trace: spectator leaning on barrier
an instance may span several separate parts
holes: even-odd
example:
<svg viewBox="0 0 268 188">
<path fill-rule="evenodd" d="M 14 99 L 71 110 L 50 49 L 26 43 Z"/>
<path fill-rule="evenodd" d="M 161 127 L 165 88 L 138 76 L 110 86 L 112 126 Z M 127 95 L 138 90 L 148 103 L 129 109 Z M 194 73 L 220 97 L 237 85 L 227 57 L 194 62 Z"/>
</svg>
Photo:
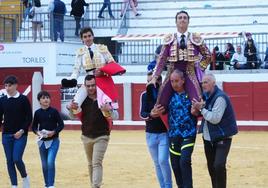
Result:
<svg viewBox="0 0 268 188">
<path fill-rule="evenodd" d="M 41 28 L 43 25 L 42 17 L 43 9 L 41 6 L 41 4 L 40 0 L 34 0 L 34 6 L 31 8 L 30 13 L 33 12 L 34 12 L 32 20 L 33 39 L 35 43 L 36 42 L 37 36 L 37 31 L 39 34 L 40 39 L 41 43 L 43 41 Z"/>
<path fill-rule="evenodd" d="M 218 46 L 215 46 L 212 53 L 212 58 L 211 58 L 212 60 L 210 64 L 210 70 L 223 70 L 224 68 L 224 64 L 225 58 L 223 54 L 223 53 L 220 52 Z"/>
<path fill-rule="evenodd" d="M 67 9 L 66 11 L 66 6 L 64 2 L 60 0 L 54 0 L 52 3 L 52 0 L 49 4 L 49 8 L 48 9 L 52 14 L 53 12 L 53 36 L 52 40 L 57 42 L 58 34 L 62 42 L 64 42 L 64 14 L 65 16 Z"/>
<path fill-rule="evenodd" d="M 265 69 L 268 69 L 268 48 L 266 48 L 265 56 L 264 61 L 264 65 L 263 65 Z"/>
<path fill-rule="evenodd" d="M 250 69 L 257 69 L 258 67 L 258 61 L 257 52 L 257 48 L 254 41 L 252 37 L 252 34 L 250 33 L 246 33 L 246 35 L 247 41 L 246 39 L 244 50 L 244 54 L 247 59 L 247 68 Z"/>
<path fill-rule="evenodd" d="M 224 53 L 225 61 L 225 65 L 226 69 L 229 69 L 230 67 L 230 62 L 232 57 L 235 52 L 235 50 L 232 44 L 230 43 L 226 43 L 225 48 L 226 49 Z"/>
</svg>

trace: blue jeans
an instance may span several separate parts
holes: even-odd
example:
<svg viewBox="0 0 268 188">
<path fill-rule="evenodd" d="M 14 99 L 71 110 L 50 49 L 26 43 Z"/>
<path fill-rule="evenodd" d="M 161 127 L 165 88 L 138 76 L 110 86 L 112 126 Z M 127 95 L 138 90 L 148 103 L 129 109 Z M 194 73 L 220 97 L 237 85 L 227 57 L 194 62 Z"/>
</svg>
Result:
<svg viewBox="0 0 268 188">
<path fill-rule="evenodd" d="M 59 18 L 55 17 L 57 18 L 54 17 L 54 31 L 53 29 L 54 35 L 54 41 L 57 41 L 58 37 L 58 33 L 60 38 L 60 39 L 63 43 L 64 41 L 64 18 Z"/>
<path fill-rule="evenodd" d="M 58 138 L 54 138 L 52 143 L 50 147 L 47 149 L 46 150 L 45 145 L 43 142 L 40 148 L 39 146 L 39 151 L 41 159 L 42 165 L 42 169 L 46 187 L 53 186 L 54 186 L 55 174 L 55 160 L 59 147 L 60 142 Z"/>
<path fill-rule="evenodd" d="M 106 7 L 108 7 L 108 10 L 110 17 L 114 17 L 113 16 L 111 8 L 111 4 L 110 0 L 104 0 L 103 6 L 102 7 L 100 11 L 99 12 L 99 16 L 102 16 L 102 14 Z"/>
<path fill-rule="evenodd" d="M 27 136 L 25 135 L 22 136 L 18 139 L 14 138 L 14 135 L 12 134 L 2 134 L 2 142 L 4 149 L 6 157 L 7 162 L 7 166 L 9 175 L 12 185 L 17 185 L 17 175 L 15 167 L 16 166 L 19 171 L 22 178 L 26 177 L 27 175 L 24 162 L 23 162 L 22 158 L 27 141 Z"/>
<path fill-rule="evenodd" d="M 171 167 L 170 169 L 169 158 L 169 144 L 168 137 L 167 133 L 150 133 L 146 132 L 146 138 L 147 144 L 149 151 L 154 163 L 157 176 L 159 183 L 161 188 L 172 188 Z"/>
</svg>

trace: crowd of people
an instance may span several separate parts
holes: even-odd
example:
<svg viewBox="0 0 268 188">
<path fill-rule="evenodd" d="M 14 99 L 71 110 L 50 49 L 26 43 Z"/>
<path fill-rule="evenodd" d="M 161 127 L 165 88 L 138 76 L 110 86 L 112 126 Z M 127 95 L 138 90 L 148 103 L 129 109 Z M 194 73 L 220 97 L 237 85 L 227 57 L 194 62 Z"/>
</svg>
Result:
<svg viewBox="0 0 268 188">
<path fill-rule="evenodd" d="M 242 32 L 243 37 L 246 41 L 242 44 L 238 44 L 234 47 L 231 43 L 225 43 L 225 50 L 221 52 L 219 46 L 215 46 L 212 50 L 212 54 L 211 61 L 209 68 L 211 70 L 228 70 L 233 69 L 238 70 L 247 69 L 251 69 L 268 68 L 268 49 L 262 62 L 257 44 L 254 40 L 251 33 L 246 33 Z M 38 33 L 41 42 L 43 41 L 42 32 L 43 22 L 44 20 L 42 14 L 47 11 L 53 16 L 53 22 L 50 23 L 50 28 L 54 28 L 50 30 L 51 41 L 57 41 L 59 37 L 61 41 L 64 42 L 64 16 L 67 11 L 64 1 L 60 0 L 50 0 L 49 4 L 47 9 L 41 6 L 41 0 L 23 0 L 23 4 L 25 8 L 23 18 L 31 17 L 33 34 L 33 41 L 36 42 L 37 40 L 37 35 Z M 81 28 L 81 21 L 84 14 L 84 9 L 90 5 L 84 0 L 72 0 L 71 4 L 71 8 L 70 15 L 74 17 L 75 23 L 75 27 L 74 36 L 79 37 L 79 32 Z M 123 17 L 127 10 L 128 6 L 133 10 L 134 16 L 140 16 L 141 14 L 137 12 L 138 0 L 123 0 L 122 8 L 121 10 L 120 17 Z M 103 11 L 108 7 L 108 12 L 111 19 L 115 19 L 111 7 L 111 0 L 104 0 L 103 4 L 98 14 L 98 18 L 104 18 Z"/>
<path fill-rule="evenodd" d="M 50 35 L 52 41 L 57 41 L 58 37 L 64 43 L 64 17 L 67 12 L 66 5 L 63 0 L 50 0 L 47 8 L 42 7 L 41 0 L 21 0 L 24 8 L 23 19 L 31 19 L 32 25 L 33 39 L 35 43 L 37 39 L 37 32 L 39 33 L 39 37 L 41 42 L 43 41 L 41 28 L 43 27 L 44 17 L 45 14 L 48 13 L 49 19 L 53 21 L 50 22 Z M 84 8 L 90 5 L 84 0 L 71 0 L 71 7 L 70 16 L 73 16 L 75 21 L 75 30 L 74 35 L 79 38 L 79 32 L 81 28 L 81 21 L 84 14 L 85 13 Z M 124 16 L 129 6 L 136 17 L 141 16 L 141 14 L 137 12 L 138 0 L 123 0 L 122 5 L 120 16 L 119 20 Z M 116 19 L 112 12 L 111 4 L 111 0 L 104 0 L 103 4 L 101 8 L 98 13 L 98 18 L 104 19 L 103 13 L 106 8 L 108 8 L 108 12 L 111 19 Z"/>
<path fill-rule="evenodd" d="M 253 40 L 252 35 L 251 33 L 244 33 L 243 31 L 242 35 L 244 36 L 245 40 L 244 44 L 238 44 L 236 47 L 236 51 L 232 43 L 226 43 L 224 52 L 220 52 L 218 46 L 215 46 L 212 52 L 212 56 L 210 66 L 210 70 L 228 70 L 233 69 L 237 70 L 248 69 L 255 69 L 264 68 L 267 63 L 267 59 L 268 57 L 265 57 L 264 62 L 262 63 L 256 42 Z"/>
</svg>

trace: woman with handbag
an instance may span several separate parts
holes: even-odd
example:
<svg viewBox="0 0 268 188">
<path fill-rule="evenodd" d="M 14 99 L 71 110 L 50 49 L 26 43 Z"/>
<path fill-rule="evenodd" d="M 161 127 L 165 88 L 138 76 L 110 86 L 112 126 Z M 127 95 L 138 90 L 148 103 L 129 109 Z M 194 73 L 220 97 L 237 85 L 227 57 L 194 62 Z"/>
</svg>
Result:
<svg viewBox="0 0 268 188">
<path fill-rule="evenodd" d="M 42 37 L 42 33 L 41 29 L 43 25 L 42 19 L 42 15 L 43 9 L 42 9 L 40 0 L 34 0 L 34 5 L 31 9 L 29 14 L 29 18 L 33 19 L 32 20 L 32 29 L 33 41 L 36 42 L 37 38 L 37 31 L 39 34 L 40 39 L 41 43 L 43 41 Z"/>
</svg>

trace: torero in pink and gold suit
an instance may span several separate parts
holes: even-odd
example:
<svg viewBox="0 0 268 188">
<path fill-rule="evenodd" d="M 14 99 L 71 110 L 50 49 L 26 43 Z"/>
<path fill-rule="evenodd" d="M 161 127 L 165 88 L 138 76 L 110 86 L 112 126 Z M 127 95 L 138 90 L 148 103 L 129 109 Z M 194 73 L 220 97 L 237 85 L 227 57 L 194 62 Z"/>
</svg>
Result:
<svg viewBox="0 0 268 188">
<path fill-rule="evenodd" d="M 186 48 L 181 50 L 177 37 L 177 33 L 167 35 L 164 40 L 164 44 L 161 50 L 160 56 L 154 71 L 153 78 L 156 79 L 160 76 L 167 62 L 169 62 L 167 75 L 161 88 L 158 98 L 158 103 L 165 107 L 165 109 L 168 109 L 169 100 L 173 92 L 169 78 L 171 73 L 174 69 L 178 69 L 184 73 L 185 77 L 185 89 L 189 96 L 191 100 L 194 98 L 198 100 L 201 99 L 202 95 L 200 84 L 204 70 L 206 69 L 211 60 L 211 55 L 209 50 L 204 43 L 204 42 L 200 35 L 195 33 L 190 33 L 188 32 L 186 44 Z"/>
</svg>

